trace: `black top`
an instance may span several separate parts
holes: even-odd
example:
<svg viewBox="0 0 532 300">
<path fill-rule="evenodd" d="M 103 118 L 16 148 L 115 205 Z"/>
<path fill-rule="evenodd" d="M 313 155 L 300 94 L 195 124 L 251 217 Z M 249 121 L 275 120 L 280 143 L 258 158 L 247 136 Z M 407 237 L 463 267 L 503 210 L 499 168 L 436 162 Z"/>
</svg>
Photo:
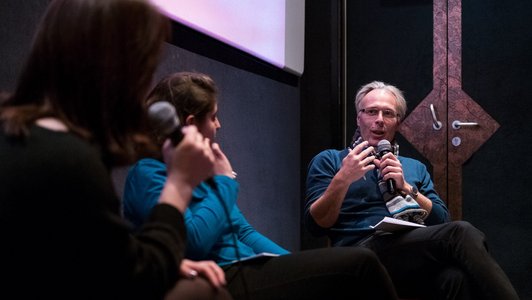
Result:
<svg viewBox="0 0 532 300">
<path fill-rule="evenodd" d="M 178 267 L 183 257 L 185 241 L 183 217 L 177 209 L 169 205 L 156 205 L 146 225 L 133 235 L 130 227 L 120 216 L 120 200 L 116 195 L 110 175 L 102 160 L 98 150 L 83 140 L 69 133 L 57 132 L 34 126 L 26 140 L 9 139 L 0 131 L 0 273 L 0 297 L 13 293 L 18 298 L 27 298 L 35 296 L 42 298 L 102 298 L 159 298 L 174 285 L 178 277 Z"/>
</svg>

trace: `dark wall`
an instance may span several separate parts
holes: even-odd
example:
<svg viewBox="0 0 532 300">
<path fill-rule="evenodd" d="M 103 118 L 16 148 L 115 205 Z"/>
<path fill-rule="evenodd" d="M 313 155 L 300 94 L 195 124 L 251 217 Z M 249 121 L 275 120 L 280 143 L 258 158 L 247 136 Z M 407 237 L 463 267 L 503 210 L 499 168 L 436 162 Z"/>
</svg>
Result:
<svg viewBox="0 0 532 300">
<path fill-rule="evenodd" d="M 3 0 L 0 4 L 0 57 L 1 61 L 0 68 L 0 91 L 11 90 L 15 85 L 18 72 L 28 52 L 35 29 L 35 27 L 41 16 L 48 2 L 43 0 L 24 1 L 8 0 Z"/>
<path fill-rule="evenodd" d="M 532 2 L 527 0 L 508 0 L 503 2 L 495 0 L 464 0 L 462 7 L 463 16 L 462 29 L 462 51 L 463 89 L 473 99 L 501 125 L 494 134 L 463 167 L 463 217 L 475 224 L 487 234 L 490 249 L 497 258 L 517 289 L 522 299 L 532 299 L 532 286 L 530 282 L 532 271 L 532 217 L 528 216 L 532 208 L 532 197 L 529 191 L 532 181 L 530 174 L 532 159 L 528 149 L 532 143 L 532 128 L 529 114 L 532 96 L 530 85 L 532 81 L 532 19 L 530 15 L 532 8 Z"/>
<path fill-rule="evenodd" d="M 340 1 L 319 1 L 307 0 L 305 16 L 305 70 L 301 79 L 301 117 L 302 121 L 301 134 L 301 170 L 302 186 L 301 211 L 305 202 L 305 179 L 309 162 L 317 154 L 321 151 L 330 148 L 340 148 L 344 145 L 342 132 L 344 125 L 342 118 L 343 104 L 342 96 L 340 91 L 342 79 L 341 74 L 342 70 L 339 59 L 342 53 L 340 36 L 341 32 L 341 8 Z M 326 238 L 318 238 L 311 235 L 303 226 L 301 232 L 301 249 L 308 249 L 326 246 L 327 242 Z"/>
<path fill-rule="evenodd" d="M 259 231 L 290 250 L 298 250 L 300 246 L 300 106 L 299 79 L 226 47 L 184 30 L 178 26 L 174 30 L 173 42 L 167 44 L 164 58 L 156 74 L 156 79 L 168 73 L 182 70 L 197 71 L 210 74 L 216 81 L 220 90 L 219 103 L 219 115 L 222 125 L 219 135 L 219 142 L 238 174 L 238 180 L 241 184 L 238 203 L 250 223 Z M 0 5 L 0 19 L 2 23 L 0 30 L 0 56 L 2 60 L 0 67 L 0 89 L 9 91 L 14 88 L 17 76 L 24 58 L 27 53 L 36 24 L 49 1 L 43 0 L 3 0 Z M 125 173 L 125 169 L 116 169 L 113 173 L 118 192 L 121 193 Z"/>
</svg>

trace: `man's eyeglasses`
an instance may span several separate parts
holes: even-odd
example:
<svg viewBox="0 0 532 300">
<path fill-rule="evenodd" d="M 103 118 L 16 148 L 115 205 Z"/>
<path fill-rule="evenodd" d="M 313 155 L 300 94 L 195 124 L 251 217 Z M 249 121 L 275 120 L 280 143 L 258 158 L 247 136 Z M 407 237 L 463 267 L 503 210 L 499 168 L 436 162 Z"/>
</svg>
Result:
<svg viewBox="0 0 532 300">
<path fill-rule="evenodd" d="M 378 116 L 379 112 L 382 112 L 383 118 L 388 119 L 392 119 L 400 116 L 394 111 L 390 109 L 381 109 L 373 107 L 368 108 L 360 109 L 360 112 L 364 113 L 369 116 L 372 117 Z"/>
</svg>

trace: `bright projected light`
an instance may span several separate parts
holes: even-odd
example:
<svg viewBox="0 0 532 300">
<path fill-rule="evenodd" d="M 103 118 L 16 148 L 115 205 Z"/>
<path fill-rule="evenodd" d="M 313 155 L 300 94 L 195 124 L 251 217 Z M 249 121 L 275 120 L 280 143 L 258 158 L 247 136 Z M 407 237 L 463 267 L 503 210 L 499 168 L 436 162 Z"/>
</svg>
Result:
<svg viewBox="0 0 532 300">
<path fill-rule="evenodd" d="M 294 74 L 299 75 L 303 74 L 304 56 L 304 22 L 305 0 L 151 0 L 170 18 L 180 23 L 246 52 L 267 62 Z"/>
</svg>

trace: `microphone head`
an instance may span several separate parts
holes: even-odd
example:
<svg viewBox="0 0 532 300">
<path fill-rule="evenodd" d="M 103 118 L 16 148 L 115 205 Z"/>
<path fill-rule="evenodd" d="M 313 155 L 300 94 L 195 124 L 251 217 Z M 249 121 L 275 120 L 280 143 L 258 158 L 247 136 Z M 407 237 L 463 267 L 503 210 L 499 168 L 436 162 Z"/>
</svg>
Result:
<svg viewBox="0 0 532 300">
<path fill-rule="evenodd" d="M 389 152 L 392 152 L 392 148 L 391 144 L 388 140 L 382 139 L 384 140 L 379 141 L 377 147 L 377 153 L 381 156 Z"/>
<path fill-rule="evenodd" d="M 160 135 L 164 136 L 168 136 L 177 129 L 180 125 L 179 119 L 176 114 L 175 107 L 168 102 L 164 101 L 159 101 L 152 104 L 148 107 L 148 118 L 151 125 Z"/>
</svg>

